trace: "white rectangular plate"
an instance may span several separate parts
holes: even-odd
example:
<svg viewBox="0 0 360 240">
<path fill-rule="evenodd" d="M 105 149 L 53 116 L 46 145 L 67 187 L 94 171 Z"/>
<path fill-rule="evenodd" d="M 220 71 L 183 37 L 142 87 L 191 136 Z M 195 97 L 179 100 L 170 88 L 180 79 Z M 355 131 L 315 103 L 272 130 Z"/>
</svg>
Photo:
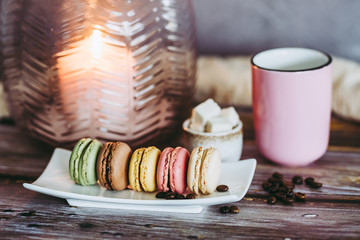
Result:
<svg viewBox="0 0 360 240">
<path fill-rule="evenodd" d="M 90 207 L 125 209 L 143 210 L 173 212 L 200 213 L 205 205 L 210 205 L 221 204 L 238 201 L 242 199 L 246 193 L 251 183 L 256 167 L 256 159 L 243 160 L 234 162 L 226 162 L 222 163 L 221 175 L 219 184 L 224 184 L 229 186 L 229 191 L 224 193 L 216 192 L 206 195 L 197 195 L 196 199 L 176 200 L 156 199 L 156 192 L 152 193 L 139 192 L 128 189 L 121 191 L 109 191 L 97 184 L 92 186 L 81 186 L 74 183 L 70 177 L 68 167 L 71 151 L 59 148 L 56 148 L 46 168 L 40 177 L 32 184 L 24 183 L 24 187 L 30 190 L 60 198 L 66 199 L 71 206 Z"/>
</svg>

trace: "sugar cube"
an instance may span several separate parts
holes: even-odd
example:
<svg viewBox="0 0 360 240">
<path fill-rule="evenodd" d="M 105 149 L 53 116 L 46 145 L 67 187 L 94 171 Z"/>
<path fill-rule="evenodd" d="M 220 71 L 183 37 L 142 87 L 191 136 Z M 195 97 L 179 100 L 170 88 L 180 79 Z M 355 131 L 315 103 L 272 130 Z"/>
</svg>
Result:
<svg viewBox="0 0 360 240">
<path fill-rule="evenodd" d="M 207 121 L 212 118 L 220 115 L 221 111 L 221 109 L 217 103 L 212 99 L 209 99 L 195 107 L 192 111 L 191 120 L 191 125 L 196 126 L 202 126 L 204 127 Z"/>
<path fill-rule="evenodd" d="M 204 132 L 205 128 L 206 127 L 196 122 L 190 122 L 189 128 L 195 130 L 195 131 Z"/>
<path fill-rule="evenodd" d="M 210 132 L 214 133 L 217 132 L 225 132 L 231 130 L 233 127 L 231 123 L 226 118 L 222 117 L 216 117 L 209 119 L 206 124 L 205 129 L 206 132 Z"/>
<path fill-rule="evenodd" d="M 235 127 L 239 122 L 240 121 L 239 116 L 234 107 L 227 107 L 229 108 L 225 108 L 221 109 L 221 111 L 220 116 L 221 116 L 227 119 L 232 125 L 232 127 Z"/>
</svg>

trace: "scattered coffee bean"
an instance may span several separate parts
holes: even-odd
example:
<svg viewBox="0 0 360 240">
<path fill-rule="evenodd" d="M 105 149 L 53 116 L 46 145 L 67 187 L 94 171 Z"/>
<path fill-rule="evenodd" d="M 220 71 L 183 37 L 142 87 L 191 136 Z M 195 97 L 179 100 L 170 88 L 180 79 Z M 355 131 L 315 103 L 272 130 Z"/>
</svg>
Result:
<svg viewBox="0 0 360 240">
<path fill-rule="evenodd" d="M 274 172 L 272 175 L 273 178 L 279 179 L 283 179 L 284 176 L 282 176 L 284 175 L 278 172 Z"/>
<path fill-rule="evenodd" d="M 284 179 L 281 183 L 281 185 L 288 188 L 289 189 L 293 189 L 294 188 L 294 184 L 292 182 L 285 180 Z"/>
<path fill-rule="evenodd" d="M 267 191 L 268 190 L 273 186 L 272 183 L 271 183 L 267 181 L 263 183 L 262 186 L 264 189 L 265 190 Z"/>
<path fill-rule="evenodd" d="M 230 207 L 228 206 L 223 206 L 219 208 L 220 212 L 223 213 L 228 213 L 230 211 Z"/>
<path fill-rule="evenodd" d="M 297 192 L 294 194 L 295 200 L 301 201 L 305 200 L 306 196 L 306 194 L 305 193 Z"/>
<path fill-rule="evenodd" d="M 181 194 L 176 193 L 175 196 L 176 199 L 185 199 L 185 196 Z"/>
<path fill-rule="evenodd" d="M 322 183 L 318 182 L 315 182 L 314 178 L 310 177 L 309 177 L 305 179 L 305 183 L 311 187 L 312 188 L 317 189 L 321 187 L 322 187 Z"/>
<path fill-rule="evenodd" d="M 279 184 L 276 184 L 272 186 L 268 191 L 271 193 L 275 193 L 279 191 Z"/>
<path fill-rule="evenodd" d="M 223 206 L 219 208 L 219 211 L 224 214 L 229 213 L 230 213 L 234 214 L 239 213 L 239 209 L 238 207 L 233 205 L 234 206 Z"/>
<path fill-rule="evenodd" d="M 268 183 L 269 182 L 273 184 L 277 184 L 281 183 L 282 179 L 272 177 L 268 179 Z"/>
<path fill-rule="evenodd" d="M 195 194 L 191 193 L 186 195 L 186 199 L 195 199 L 196 198 Z"/>
<path fill-rule="evenodd" d="M 302 184 L 303 182 L 303 178 L 301 176 L 297 175 L 292 178 L 292 183 L 297 184 Z"/>
<path fill-rule="evenodd" d="M 219 192 L 225 192 L 229 190 L 229 187 L 226 185 L 221 185 L 217 186 L 216 190 Z"/>
<path fill-rule="evenodd" d="M 156 198 L 165 198 L 167 193 L 168 192 L 160 192 L 156 194 Z"/>
<path fill-rule="evenodd" d="M 287 194 L 286 194 L 282 192 L 277 192 L 273 195 L 279 200 L 283 199 L 287 197 Z"/>
<path fill-rule="evenodd" d="M 275 204 L 277 200 L 276 197 L 272 196 L 271 196 L 267 199 L 267 203 L 271 205 Z"/>
<path fill-rule="evenodd" d="M 239 213 L 239 208 L 236 206 L 230 206 L 230 208 L 229 212 L 233 214 Z"/>
<path fill-rule="evenodd" d="M 279 187 L 278 191 L 281 192 L 288 194 L 290 191 L 287 187 L 283 186 Z"/>
<path fill-rule="evenodd" d="M 287 192 L 287 197 L 293 197 L 294 194 L 292 190 L 288 193 Z"/>
<path fill-rule="evenodd" d="M 305 177 L 305 182 L 306 184 L 310 185 L 314 182 L 314 178 L 310 177 L 306 178 Z"/>
<path fill-rule="evenodd" d="M 171 200 L 176 198 L 176 195 L 173 193 L 169 194 L 165 197 L 165 198 L 169 200 Z"/>
<path fill-rule="evenodd" d="M 295 189 L 295 184 L 301 184 L 304 182 L 310 187 L 316 189 L 322 187 L 322 183 L 316 182 L 314 178 L 308 177 L 304 179 L 300 176 L 296 175 L 289 181 L 284 179 L 284 175 L 278 172 L 274 172 L 268 180 L 262 183 L 262 188 L 270 194 L 266 202 L 271 205 L 276 203 L 279 200 L 286 204 L 291 204 L 295 201 L 305 201 L 306 195 L 305 193 L 297 192 L 293 192 L 294 187 Z"/>
<path fill-rule="evenodd" d="M 314 182 L 310 184 L 310 187 L 317 189 L 321 187 L 322 187 L 322 183 L 316 182 Z"/>
<path fill-rule="evenodd" d="M 165 193 L 165 198 L 169 196 L 175 194 L 171 191 L 169 191 Z"/>
</svg>

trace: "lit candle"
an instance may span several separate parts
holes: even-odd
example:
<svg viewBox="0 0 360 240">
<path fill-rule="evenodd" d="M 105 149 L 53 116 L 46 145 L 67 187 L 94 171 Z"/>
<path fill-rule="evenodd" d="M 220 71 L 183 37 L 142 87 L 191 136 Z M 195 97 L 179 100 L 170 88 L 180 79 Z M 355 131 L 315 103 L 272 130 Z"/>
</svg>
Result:
<svg viewBox="0 0 360 240">
<path fill-rule="evenodd" d="M 100 26 L 95 25 L 90 36 L 69 46 L 69 49 L 58 54 L 58 70 L 60 94 L 64 114 L 67 119 L 68 124 L 67 126 L 71 132 L 75 132 L 79 129 L 79 137 L 86 136 L 96 137 L 101 135 L 109 139 L 115 139 L 119 137 L 118 133 L 125 134 L 131 137 L 134 122 L 128 120 L 136 115 L 131 113 L 134 109 L 134 105 L 132 99 L 134 95 L 133 84 L 133 76 L 135 76 L 135 71 L 133 68 L 135 61 L 124 43 L 117 39 L 111 38 L 103 33 Z"/>
</svg>

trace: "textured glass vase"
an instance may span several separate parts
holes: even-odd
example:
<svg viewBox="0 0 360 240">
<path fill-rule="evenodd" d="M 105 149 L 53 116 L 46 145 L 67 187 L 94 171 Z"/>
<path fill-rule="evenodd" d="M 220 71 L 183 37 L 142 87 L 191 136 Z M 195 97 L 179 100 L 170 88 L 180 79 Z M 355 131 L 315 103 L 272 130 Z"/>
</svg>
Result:
<svg viewBox="0 0 360 240">
<path fill-rule="evenodd" d="M 29 131 L 33 135 L 56 146 L 71 146 L 81 137 L 91 137 L 106 141 L 124 141 L 133 146 L 155 143 L 160 139 L 177 129 L 188 112 L 194 89 L 196 57 L 195 44 L 195 25 L 191 0 L 1 0 L 1 36 L 3 79 L 7 93 L 7 100 L 16 123 Z"/>
</svg>

